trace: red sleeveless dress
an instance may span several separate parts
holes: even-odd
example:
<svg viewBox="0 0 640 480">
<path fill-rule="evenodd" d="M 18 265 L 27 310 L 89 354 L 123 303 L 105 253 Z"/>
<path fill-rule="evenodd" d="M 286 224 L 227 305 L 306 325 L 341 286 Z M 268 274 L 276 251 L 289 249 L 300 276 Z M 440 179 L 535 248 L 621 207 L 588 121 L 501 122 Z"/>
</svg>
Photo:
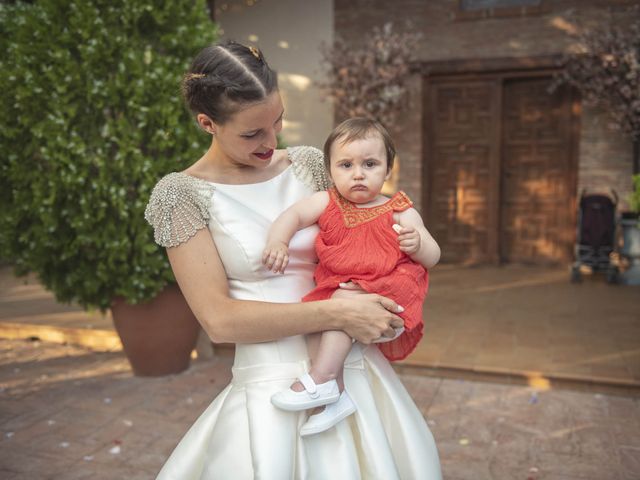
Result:
<svg viewBox="0 0 640 480">
<path fill-rule="evenodd" d="M 312 301 L 330 298 L 341 282 L 353 281 L 361 286 L 366 292 L 379 294 L 394 300 L 405 309 L 401 316 L 404 321 L 405 331 L 400 337 L 390 342 L 377 344 L 382 353 L 390 360 L 404 359 L 415 349 L 423 334 L 422 308 L 428 287 L 428 271 L 400 250 L 396 233 L 393 229 L 393 213 L 403 211 L 413 206 L 411 201 L 401 190 L 384 204 L 368 208 L 359 208 L 344 198 L 333 188 L 328 191 L 330 198 L 329 204 L 318 220 L 320 232 L 315 241 L 315 246 L 319 261 L 314 274 L 316 288 L 304 297 L 302 301 Z"/>
</svg>

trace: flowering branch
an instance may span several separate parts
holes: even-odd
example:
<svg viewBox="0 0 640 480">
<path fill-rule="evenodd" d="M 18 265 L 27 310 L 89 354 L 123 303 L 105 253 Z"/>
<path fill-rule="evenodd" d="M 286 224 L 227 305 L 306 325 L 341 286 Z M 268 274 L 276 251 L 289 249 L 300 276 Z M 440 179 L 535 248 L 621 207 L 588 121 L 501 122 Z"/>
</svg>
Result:
<svg viewBox="0 0 640 480">
<path fill-rule="evenodd" d="M 580 91 L 586 103 L 603 107 L 607 110 L 612 121 L 612 126 L 631 137 L 634 142 L 640 141 L 640 22 L 637 9 L 632 9 L 634 21 L 627 28 L 623 29 L 611 23 L 595 29 L 585 29 L 578 37 L 581 48 L 581 52 L 565 57 L 565 70 L 556 76 L 552 88 L 556 88 L 561 84 L 573 85 Z"/>
<path fill-rule="evenodd" d="M 411 32 L 407 29 L 401 33 L 394 30 L 390 22 L 381 27 L 376 27 L 364 37 L 361 46 L 354 46 L 343 38 L 337 37 L 331 47 L 324 46 L 321 51 L 324 63 L 328 66 L 328 80 L 318 84 L 334 102 L 336 116 L 338 120 L 356 116 L 373 117 L 388 127 L 394 124 L 400 112 L 406 104 L 408 96 L 407 82 L 409 75 L 412 54 L 416 51 L 421 34 Z"/>
</svg>

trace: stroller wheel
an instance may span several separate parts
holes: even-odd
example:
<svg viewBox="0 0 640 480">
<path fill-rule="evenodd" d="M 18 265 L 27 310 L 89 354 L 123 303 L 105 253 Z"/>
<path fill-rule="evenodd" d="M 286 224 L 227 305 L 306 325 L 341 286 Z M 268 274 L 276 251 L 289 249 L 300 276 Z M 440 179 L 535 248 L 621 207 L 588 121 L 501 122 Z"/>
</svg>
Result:
<svg viewBox="0 0 640 480">
<path fill-rule="evenodd" d="M 615 284 L 619 283 L 619 272 L 617 267 L 613 266 L 609 267 L 606 273 L 606 279 L 607 283 L 611 284 Z"/>
<path fill-rule="evenodd" d="M 582 281 L 580 269 L 578 266 L 572 266 L 571 271 L 570 279 L 572 283 L 578 283 Z"/>
</svg>

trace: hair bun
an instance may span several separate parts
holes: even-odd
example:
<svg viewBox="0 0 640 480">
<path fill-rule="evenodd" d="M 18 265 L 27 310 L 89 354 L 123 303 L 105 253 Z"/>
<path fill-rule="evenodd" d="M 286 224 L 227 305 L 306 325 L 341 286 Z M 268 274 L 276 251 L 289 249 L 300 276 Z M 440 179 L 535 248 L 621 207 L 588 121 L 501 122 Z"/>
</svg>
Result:
<svg viewBox="0 0 640 480">
<path fill-rule="evenodd" d="M 263 99 L 277 89 L 277 75 L 268 65 L 258 47 L 244 45 L 233 41 L 224 41 L 206 47 L 198 53 L 182 80 L 182 93 L 189 107 L 195 114 L 204 113 L 214 121 L 221 124 L 225 122 L 245 104 L 249 104 Z"/>
</svg>

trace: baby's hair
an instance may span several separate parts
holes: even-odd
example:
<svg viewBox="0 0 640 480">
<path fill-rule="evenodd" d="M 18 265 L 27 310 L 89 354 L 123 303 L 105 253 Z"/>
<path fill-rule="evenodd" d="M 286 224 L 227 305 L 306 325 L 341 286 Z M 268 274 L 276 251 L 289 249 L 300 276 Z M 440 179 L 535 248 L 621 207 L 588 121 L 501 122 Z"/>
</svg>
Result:
<svg viewBox="0 0 640 480">
<path fill-rule="evenodd" d="M 203 113 L 216 123 L 223 124 L 245 104 L 261 101 L 278 88 L 276 72 L 270 68 L 259 49 L 252 47 L 248 47 L 233 41 L 226 41 L 206 47 L 199 52 L 193 61 L 189 70 L 185 75 L 182 82 L 182 92 L 188 106 L 194 114 Z"/>
<path fill-rule="evenodd" d="M 382 140 L 385 148 L 387 164 L 387 173 L 391 170 L 393 166 L 396 150 L 392 139 L 385 127 L 379 122 L 369 118 L 357 117 L 346 120 L 339 124 L 329 135 L 324 145 L 324 161 L 327 171 L 330 171 L 330 154 L 331 148 L 336 141 L 340 141 L 341 144 L 346 144 L 353 141 L 366 138 L 377 132 Z"/>
</svg>

